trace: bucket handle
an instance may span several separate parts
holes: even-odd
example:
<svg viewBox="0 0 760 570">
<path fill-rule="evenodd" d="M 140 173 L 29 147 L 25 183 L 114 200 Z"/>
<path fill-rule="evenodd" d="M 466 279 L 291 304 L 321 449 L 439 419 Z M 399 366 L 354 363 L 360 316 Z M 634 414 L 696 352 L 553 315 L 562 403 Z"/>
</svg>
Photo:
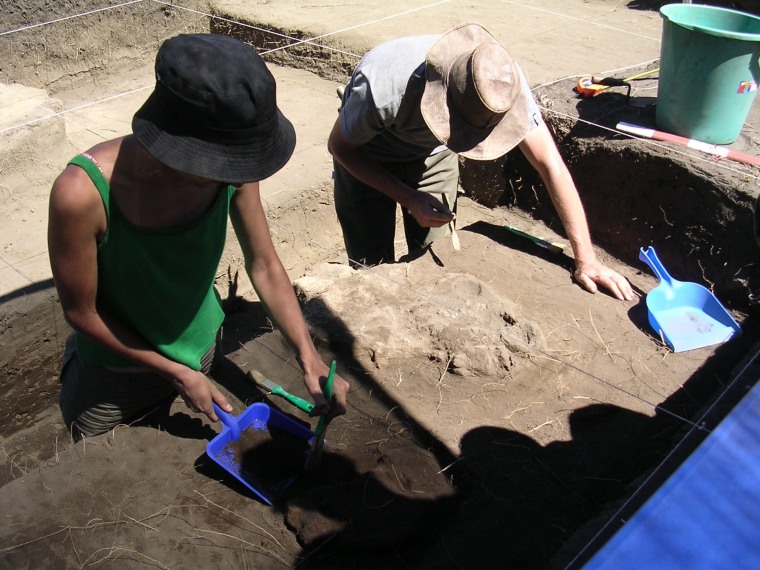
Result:
<svg viewBox="0 0 760 570">
<path fill-rule="evenodd" d="M 653 246 L 649 246 L 646 250 L 642 247 L 640 250 L 639 259 L 647 264 L 653 271 L 660 281 L 664 281 L 671 286 L 673 285 L 673 279 L 660 261 Z"/>
<path fill-rule="evenodd" d="M 230 414 L 224 411 L 214 402 L 212 402 L 213 407 L 216 414 L 220 419 L 224 426 L 231 430 L 231 440 L 236 441 L 240 439 L 240 428 L 237 420 Z"/>
</svg>

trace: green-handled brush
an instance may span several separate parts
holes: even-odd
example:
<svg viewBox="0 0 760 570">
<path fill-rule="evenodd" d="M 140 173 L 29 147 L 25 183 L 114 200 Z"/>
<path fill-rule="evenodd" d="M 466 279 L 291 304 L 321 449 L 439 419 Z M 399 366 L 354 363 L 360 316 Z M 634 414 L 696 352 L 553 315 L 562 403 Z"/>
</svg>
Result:
<svg viewBox="0 0 760 570">
<path fill-rule="evenodd" d="M 527 239 L 531 241 L 535 244 L 555 254 L 562 254 L 564 251 L 562 244 L 547 241 L 547 240 L 529 234 L 509 225 L 504 226 L 507 230 L 519 236 Z"/>
<path fill-rule="evenodd" d="M 255 383 L 266 390 L 270 393 L 281 397 L 289 402 L 301 410 L 309 413 L 314 409 L 314 404 L 290 393 L 285 390 L 279 385 L 273 381 L 268 379 L 260 372 L 254 369 L 249 372 Z"/>
<path fill-rule="evenodd" d="M 324 437 L 327 426 L 327 414 L 320 416 L 314 435 L 311 452 L 307 458 L 305 466 L 305 471 L 311 471 L 317 468 L 321 460 L 322 451 L 324 443 Z M 330 406 L 332 402 L 334 376 L 336 371 L 336 361 L 333 359 L 324 390 L 324 396 Z"/>
</svg>

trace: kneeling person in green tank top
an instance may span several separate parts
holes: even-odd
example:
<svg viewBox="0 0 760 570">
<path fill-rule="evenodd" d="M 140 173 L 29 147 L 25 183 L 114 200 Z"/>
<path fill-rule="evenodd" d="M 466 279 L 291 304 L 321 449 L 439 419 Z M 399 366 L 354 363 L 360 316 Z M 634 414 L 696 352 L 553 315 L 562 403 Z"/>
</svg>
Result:
<svg viewBox="0 0 760 570">
<path fill-rule="evenodd" d="M 263 306 L 295 352 L 303 371 L 305 386 L 315 402 L 314 415 L 345 413 L 348 382 L 336 375 L 332 406 L 324 398 L 323 389 L 329 370 L 315 348 L 288 277 L 273 247 L 260 197 L 259 183 L 281 169 L 290 160 L 295 144 L 295 131 L 277 106 L 275 80 L 257 53 L 240 41 L 218 34 L 187 34 L 166 40 L 157 53 L 155 89 L 132 119 L 132 134 L 99 144 L 71 160 L 53 184 L 50 200 L 48 239 L 52 273 L 66 319 L 74 331 L 67 342 L 61 374 L 61 411 L 74 439 L 104 433 L 120 424 L 139 422 L 166 412 L 178 393 L 191 409 L 217 421 L 212 402 L 229 413 L 233 408 L 208 376 L 218 350 L 218 335 L 224 315 L 214 281 L 223 252 L 229 216 L 244 255 L 246 269 Z"/>
</svg>

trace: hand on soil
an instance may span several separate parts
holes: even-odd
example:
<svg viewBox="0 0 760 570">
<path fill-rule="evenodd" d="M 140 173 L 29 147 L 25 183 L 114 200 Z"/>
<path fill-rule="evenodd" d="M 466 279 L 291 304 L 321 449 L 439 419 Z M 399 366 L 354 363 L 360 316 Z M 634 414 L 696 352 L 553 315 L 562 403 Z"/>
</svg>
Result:
<svg viewBox="0 0 760 570">
<path fill-rule="evenodd" d="M 635 298 L 633 290 L 627 279 L 618 273 L 597 261 L 593 263 L 579 264 L 575 270 L 573 275 L 583 288 L 592 293 L 598 292 L 598 284 L 609 290 L 617 299 L 630 301 Z"/>
</svg>

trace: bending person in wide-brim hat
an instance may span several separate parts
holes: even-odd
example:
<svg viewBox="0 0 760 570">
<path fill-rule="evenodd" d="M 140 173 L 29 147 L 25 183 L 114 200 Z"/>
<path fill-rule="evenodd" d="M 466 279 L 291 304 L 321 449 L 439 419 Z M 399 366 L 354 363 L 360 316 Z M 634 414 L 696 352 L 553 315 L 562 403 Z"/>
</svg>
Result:
<svg viewBox="0 0 760 570">
<path fill-rule="evenodd" d="M 503 45 L 481 25 L 470 23 L 453 28 L 442 35 L 413 36 L 393 40 L 373 48 L 361 59 L 342 95 L 342 104 L 327 145 L 334 158 L 334 182 L 335 204 L 351 266 L 359 267 L 395 261 L 394 239 L 397 204 L 401 205 L 408 251 L 417 251 L 449 233 L 456 206 L 459 156 L 477 160 L 495 160 L 517 145 L 541 176 L 554 202 L 575 256 L 574 278 L 588 291 L 595 292 L 600 284 L 619 299 L 631 300 L 635 297 L 628 280 L 599 261 L 595 255 L 583 208 L 576 187 L 533 98 L 524 75 Z"/>
<path fill-rule="evenodd" d="M 157 52 L 155 89 L 133 118 L 133 134 L 99 144 L 72 159 L 55 181 L 50 195 L 49 254 L 55 283 L 66 320 L 74 330 L 67 344 L 61 375 L 61 412 L 75 439 L 103 433 L 120 424 L 152 420 L 165 415 L 178 393 L 191 409 L 217 421 L 212 402 L 229 413 L 232 407 L 208 376 L 219 349 L 218 335 L 224 316 L 214 283 L 224 246 L 229 216 L 245 258 L 245 268 L 265 309 L 294 350 L 303 370 L 304 382 L 315 403 L 314 415 L 345 413 L 348 383 L 336 376 L 332 407 L 321 392 L 329 372 L 312 342 L 289 279 L 273 247 L 259 193 L 259 183 L 285 166 L 296 144 L 293 126 L 277 108 L 275 80 L 257 53 L 240 41 L 218 34 L 181 35 L 166 41 Z"/>
</svg>

